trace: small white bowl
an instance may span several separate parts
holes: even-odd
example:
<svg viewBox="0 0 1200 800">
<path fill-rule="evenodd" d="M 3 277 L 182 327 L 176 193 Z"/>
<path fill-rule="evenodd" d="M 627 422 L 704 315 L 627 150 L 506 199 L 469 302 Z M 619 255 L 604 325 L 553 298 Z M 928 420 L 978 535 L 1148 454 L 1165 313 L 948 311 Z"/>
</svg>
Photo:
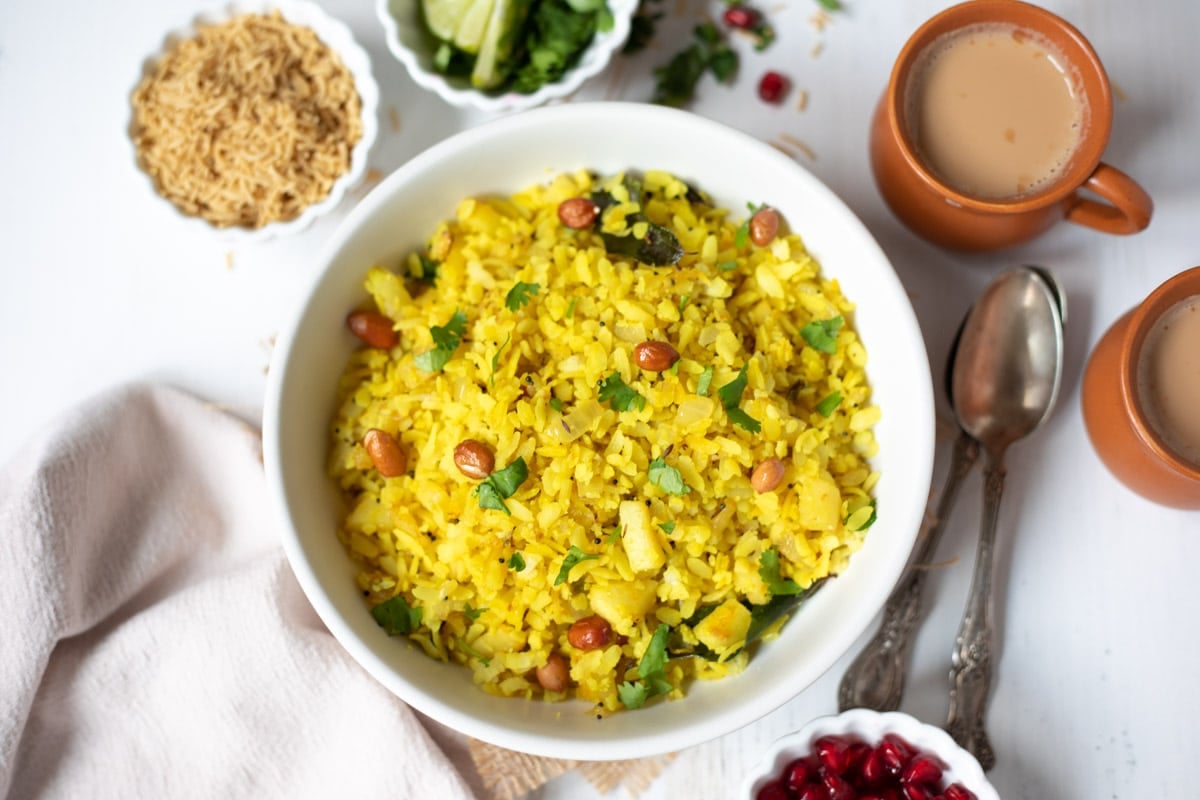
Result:
<svg viewBox="0 0 1200 800">
<path fill-rule="evenodd" d="M 545 756 L 585 760 L 615 760 L 669 752 L 722 736 L 775 710 L 820 677 L 853 643 L 874 618 L 903 569 L 923 518 L 932 469 L 934 408 L 931 379 L 923 339 L 908 297 L 882 250 L 854 214 L 815 177 L 776 149 L 743 133 L 688 112 L 648 104 L 567 103 L 506 116 L 452 136 L 413 158 L 374 188 L 348 215 L 318 258 L 322 270 L 276 343 L 264 399 L 263 448 L 267 479 L 286 554 L 304 592 L 333 635 L 367 671 L 404 701 L 451 728 L 506 748 Z M 687 179 L 734 213 L 751 199 L 769 201 L 803 238 L 808 249 L 857 305 L 855 325 L 869 354 L 868 375 L 883 418 L 876 424 L 879 519 L 845 571 L 805 602 L 774 639 L 758 648 L 743 674 L 688 686 L 686 697 L 596 719 L 585 701 L 550 703 L 493 696 L 474 685 L 469 669 L 436 661 L 409 643 L 389 638 L 369 614 L 354 579 L 358 570 L 336 534 L 344 507 L 327 469 L 328 429 L 336 407 L 336 386 L 356 340 L 345 331 L 345 314 L 366 298 L 363 280 L 371 265 L 393 263 L 425 242 L 437 223 L 451 217 L 463 197 L 493 193 L 508 195 L 560 173 L 584 168 L 606 175 L 625 169 L 661 169 Z"/>
<path fill-rule="evenodd" d="M 958 782 L 974 793 L 978 800 L 999 800 L 999 795 L 986 778 L 983 769 L 973 755 L 961 747 L 942 729 L 922 722 L 911 716 L 900 712 L 881 713 L 866 709 L 853 709 L 843 713 L 814 719 L 798 731 L 787 735 L 774 742 L 745 779 L 736 796 L 740 800 L 754 800 L 758 791 L 771 781 L 781 776 L 786 766 L 796 759 L 812 753 L 815 740 L 827 735 L 843 735 L 854 736 L 873 746 L 879 743 L 885 735 L 892 733 L 899 735 L 919 750 L 935 755 L 945 764 L 944 779 L 947 784 Z"/>
<path fill-rule="evenodd" d="M 467 79 L 448 77 L 437 72 L 433 65 L 433 38 L 423 23 L 419 0 L 376 0 L 376 13 L 385 30 L 385 38 L 390 51 L 406 68 L 412 79 L 421 87 L 434 92 L 451 105 L 495 112 L 509 112 L 533 108 L 552 99 L 566 96 L 577 90 L 585 81 L 601 72 L 609 63 L 614 53 L 623 46 L 629 35 L 632 17 L 638 6 L 637 0 L 607 0 L 614 22 L 611 30 L 597 33 L 574 67 L 555 82 L 544 86 L 533 93 L 488 93 L 472 87 Z"/>
<path fill-rule="evenodd" d="M 130 109 L 129 140 L 135 168 L 144 176 L 151 191 L 189 225 L 234 244 L 256 242 L 302 231 L 312 224 L 314 220 L 337 206 L 347 191 L 359 183 L 366 173 L 369 154 L 378 134 L 377 112 L 379 101 L 379 88 L 373 76 L 369 57 L 344 23 L 328 15 L 316 4 L 307 0 L 236 0 L 227 5 L 197 14 L 189 23 L 169 32 L 158 49 L 145 60 L 130 96 L 143 79 L 153 73 L 159 61 L 179 43 L 194 37 L 200 28 L 221 23 L 245 14 L 267 14 L 277 10 L 287 22 L 311 29 L 325 45 L 338 55 L 351 74 L 361 102 L 362 136 L 352 149 L 349 170 L 336 180 L 325 198 L 309 206 L 295 219 L 269 223 L 257 229 L 238 227 L 218 227 L 199 217 L 185 214 L 158 192 L 152 177 L 141 168 L 133 135 L 134 122 L 131 103 Z"/>
</svg>

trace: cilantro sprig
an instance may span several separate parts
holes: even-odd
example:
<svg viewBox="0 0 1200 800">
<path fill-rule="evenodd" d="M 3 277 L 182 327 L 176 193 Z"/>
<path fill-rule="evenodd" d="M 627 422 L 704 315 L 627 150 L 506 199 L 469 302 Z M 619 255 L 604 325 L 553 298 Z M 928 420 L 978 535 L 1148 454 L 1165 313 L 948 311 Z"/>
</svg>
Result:
<svg viewBox="0 0 1200 800">
<path fill-rule="evenodd" d="M 429 329 L 434 342 L 434 348 L 416 356 L 415 363 L 421 369 L 428 372 L 441 371 L 457 349 L 466 330 L 467 318 L 463 312 L 456 310 L 449 321 L 443 326 L 434 326 Z"/>
<path fill-rule="evenodd" d="M 803 339 L 808 345 L 816 350 L 829 354 L 836 354 L 836 338 L 838 332 L 844 324 L 844 318 L 840 315 L 827 320 L 816 320 L 804 326 L 800 332 Z"/>
<path fill-rule="evenodd" d="M 639 664 L 637 671 L 639 677 L 638 681 L 625 681 L 618 686 L 618 696 L 624 706 L 630 709 L 641 708 L 649 698 L 668 693 L 674 688 L 666 676 L 665 669 L 667 662 L 667 645 L 671 630 L 669 626 L 661 623 L 655 631 Z"/>
<path fill-rule="evenodd" d="M 695 26 L 693 33 L 693 44 L 679 52 L 665 65 L 655 70 L 656 88 L 652 102 L 680 108 L 694 98 L 697 84 L 706 72 L 711 71 L 718 81 L 727 83 L 733 79 L 739 66 L 738 54 L 723 41 L 719 30 L 711 22 Z"/>
<path fill-rule="evenodd" d="M 669 494 L 676 495 L 685 495 L 691 492 L 691 487 L 685 483 L 679 470 L 667 464 L 662 456 L 652 460 L 648 466 L 648 475 L 650 482 Z"/>
<path fill-rule="evenodd" d="M 510 290 L 507 294 L 505 302 L 507 308 L 511 311 L 516 311 L 529 303 L 533 297 L 537 296 L 542 286 L 537 283 L 530 283 L 518 281 Z"/>
<path fill-rule="evenodd" d="M 782 578 L 779 563 L 780 555 L 774 548 L 763 551 L 760 557 L 758 573 L 765 583 L 773 596 L 792 595 L 800 594 L 803 590 L 795 581 Z"/>
<path fill-rule="evenodd" d="M 569 549 L 565 557 L 558 573 L 554 581 L 555 586 L 560 585 L 568 580 L 570 572 L 575 566 L 584 561 L 597 559 L 599 555 L 586 553 L 576 546 L 572 545 Z"/>
<path fill-rule="evenodd" d="M 528 476 L 528 468 L 523 457 L 519 457 L 504 469 L 495 471 L 480 482 L 471 493 L 478 497 L 480 508 L 499 510 L 508 515 L 512 515 L 504 501 L 513 495 Z"/>
<path fill-rule="evenodd" d="M 612 374 L 601 380 L 598 384 L 600 390 L 598 399 L 601 403 L 608 402 L 613 410 L 620 411 L 627 411 L 631 410 L 640 411 L 645 408 L 646 398 L 625 383 L 618 372 L 614 371 Z"/>
<path fill-rule="evenodd" d="M 371 614 L 377 623 L 390 636 L 407 635 L 416 630 L 420 623 L 422 616 L 422 608 L 414 606 L 410 607 L 403 595 L 397 595 L 371 608 Z"/>
<path fill-rule="evenodd" d="M 747 373 L 748 365 L 743 365 L 737 376 L 730 382 L 718 388 L 718 394 L 729 418 L 734 424 L 752 433 L 758 433 L 761 429 L 761 423 L 739 407 L 743 393 L 747 386 Z"/>
</svg>

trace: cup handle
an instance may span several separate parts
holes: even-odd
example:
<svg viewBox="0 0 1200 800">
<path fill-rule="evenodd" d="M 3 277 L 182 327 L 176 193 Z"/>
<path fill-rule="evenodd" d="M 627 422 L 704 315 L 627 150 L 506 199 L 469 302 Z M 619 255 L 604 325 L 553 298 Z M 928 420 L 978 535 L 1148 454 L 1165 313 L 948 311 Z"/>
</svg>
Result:
<svg viewBox="0 0 1200 800">
<path fill-rule="evenodd" d="M 1102 162 L 1095 169 L 1082 187 L 1094 192 L 1108 202 L 1100 202 L 1082 197 L 1077 193 L 1072 196 L 1066 214 L 1066 220 L 1107 233 L 1123 235 L 1139 232 L 1148 226 L 1153 208 L 1152 200 L 1142 187 L 1122 171 Z"/>
</svg>

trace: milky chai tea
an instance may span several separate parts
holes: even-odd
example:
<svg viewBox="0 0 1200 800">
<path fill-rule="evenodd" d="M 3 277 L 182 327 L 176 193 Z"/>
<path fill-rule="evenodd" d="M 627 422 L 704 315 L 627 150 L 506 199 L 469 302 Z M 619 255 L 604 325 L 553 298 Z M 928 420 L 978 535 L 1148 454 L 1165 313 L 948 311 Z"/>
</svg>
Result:
<svg viewBox="0 0 1200 800">
<path fill-rule="evenodd" d="M 990 201 L 1032 194 L 1053 183 L 1063 173 L 1081 139 L 1088 111 L 1064 57 L 1039 35 L 1011 25 L 988 23 L 969 26 L 939 37 L 923 51 L 911 72 L 905 96 L 909 133 L 923 162 L 937 178 L 963 194 Z"/>
<path fill-rule="evenodd" d="M 1200 467 L 1200 295 L 1194 295 L 1181 301 L 1168 310 L 1145 335 L 1138 362 L 1137 381 L 1138 399 L 1150 425 L 1176 454 Z"/>
</svg>

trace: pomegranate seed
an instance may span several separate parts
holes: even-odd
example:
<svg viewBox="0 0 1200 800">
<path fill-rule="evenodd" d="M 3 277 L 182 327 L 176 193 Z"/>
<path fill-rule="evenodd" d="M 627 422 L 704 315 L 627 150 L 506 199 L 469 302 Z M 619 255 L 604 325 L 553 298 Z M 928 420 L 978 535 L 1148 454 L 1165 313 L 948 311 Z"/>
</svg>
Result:
<svg viewBox="0 0 1200 800">
<path fill-rule="evenodd" d="M 815 777 L 815 766 L 808 758 L 800 758 L 790 763 L 784 771 L 784 782 L 787 788 L 793 792 L 797 792 L 810 778 Z"/>
<path fill-rule="evenodd" d="M 756 795 L 756 800 L 789 800 L 789 794 L 781 781 L 773 781 L 760 789 Z"/>
<path fill-rule="evenodd" d="M 807 783 L 794 796 L 796 800 L 829 800 L 829 796 L 827 791 L 823 785 L 816 783 Z"/>
<path fill-rule="evenodd" d="M 724 12 L 723 17 L 724 22 L 729 26 L 733 28 L 748 30 L 754 28 L 759 22 L 759 15 L 756 10 L 742 6 L 734 6 L 729 8 Z"/>
<path fill-rule="evenodd" d="M 870 750 L 859 767 L 859 773 L 865 785 L 870 786 L 877 786 L 883 783 L 888 774 L 881 756 L 878 750 Z"/>
<path fill-rule="evenodd" d="M 824 736 L 814 742 L 814 750 L 821 765 L 829 772 L 839 776 L 845 772 L 847 765 L 847 754 L 849 747 L 849 743 L 846 739 L 836 736 Z"/>
<path fill-rule="evenodd" d="M 861 769 L 867 757 L 873 752 L 870 746 L 862 742 L 854 742 L 847 748 L 846 761 L 847 765 L 846 772 L 855 775 L 861 774 Z"/>
<path fill-rule="evenodd" d="M 912 757 L 913 750 L 910 744 L 901 737 L 894 734 L 887 734 L 876 748 L 883 763 L 884 768 L 892 775 L 898 775 Z"/>
<path fill-rule="evenodd" d="M 945 788 L 944 793 L 946 800 L 976 800 L 976 795 L 960 783 L 953 783 Z"/>
<path fill-rule="evenodd" d="M 907 800 L 933 800 L 933 796 L 927 789 L 920 785 L 914 784 L 906 784 L 903 788 L 903 797 Z"/>
<path fill-rule="evenodd" d="M 837 775 L 826 773 L 822 778 L 830 800 L 855 800 L 857 794 L 853 786 L 843 778 Z"/>
<path fill-rule="evenodd" d="M 764 101 L 770 103 L 779 103 L 783 98 L 787 89 L 787 79 L 777 71 L 768 71 L 761 77 L 758 87 L 759 97 Z"/>
<path fill-rule="evenodd" d="M 901 773 L 901 782 L 905 784 L 915 784 L 925 786 L 936 785 L 940 783 L 943 771 L 941 766 L 931 757 L 927 755 L 916 755 Z"/>
</svg>

